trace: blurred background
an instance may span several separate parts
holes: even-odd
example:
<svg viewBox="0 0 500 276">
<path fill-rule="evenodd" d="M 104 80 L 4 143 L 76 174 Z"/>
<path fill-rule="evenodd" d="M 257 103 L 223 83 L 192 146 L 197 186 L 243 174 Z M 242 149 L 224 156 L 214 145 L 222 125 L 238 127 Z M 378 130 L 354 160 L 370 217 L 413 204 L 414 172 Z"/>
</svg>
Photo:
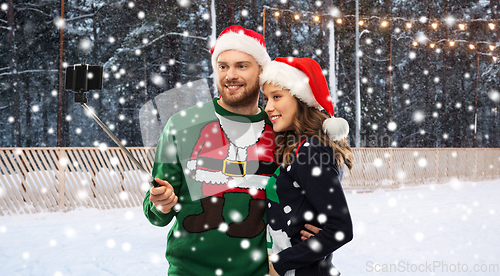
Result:
<svg viewBox="0 0 500 276">
<path fill-rule="evenodd" d="M 126 146 L 145 146 L 140 130 L 140 109 L 150 102 L 153 108 L 167 112 L 177 109 L 184 99 L 178 96 L 157 106 L 154 98 L 173 89 L 181 90 L 194 82 L 204 79 L 211 98 L 218 95 L 214 88 L 209 50 L 214 40 L 225 27 L 238 24 L 264 34 L 269 54 L 273 60 L 277 56 L 309 57 L 319 62 L 329 83 L 336 108 L 336 116 L 347 119 L 351 127 L 350 142 L 353 147 L 499 147 L 499 109 L 499 22 L 500 3 L 495 0 L 366 0 L 359 3 L 359 19 L 356 23 L 356 0 L 316 1 L 220 1 L 156 0 L 142 1 L 106 1 L 0 0 L 0 147 L 94 147 L 113 143 L 92 119 L 84 115 L 82 108 L 73 102 L 73 94 L 64 90 L 64 70 L 69 65 L 83 63 L 104 66 L 104 87 L 102 91 L 90 91 L 88 104 Z M 196 89 L 187 89 L 186 98 L 197 98 Z M 356 63 L 356 37 L 360 43 Z M 359 122 L 355 115 L 359 109 Z"/>
</svg>

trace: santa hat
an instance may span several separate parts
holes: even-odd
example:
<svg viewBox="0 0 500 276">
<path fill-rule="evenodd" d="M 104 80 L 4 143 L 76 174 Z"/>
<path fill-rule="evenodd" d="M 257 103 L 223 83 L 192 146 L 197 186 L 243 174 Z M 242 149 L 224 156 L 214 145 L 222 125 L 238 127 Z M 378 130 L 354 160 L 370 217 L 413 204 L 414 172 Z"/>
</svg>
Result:
<svg viewBox="0 0 500 276">
<path fill-rule="evenodd" d="M 232 25 L 221 32 L 217 40 L 210 51 L 212 56 L 212 65 L 215 71 L 217 67 L 217 57 L 223 52 L 227 50 L 236 50 L 253 56 L 259 65 L 264 66 L 269 64 L 271 60 L 267 52 L 265 43 L 262 35 L 252 30 L 246 29 L 238 25 Z"/>
<path fill-rule="evenodd" d="M 347 137 L 349 130 L 349 125 L 345 119 L 334 117 L 334 109 L 327 83 L 320 66 L 317 62 L 309 58 L 278 57 L 267 66 L 264 67 L 260 77 L 260 85 L 267 83 L 281 87 L 290 91 L 289 93 L 309 106 L 317 108 L 321 110 L 324 108 L 331 117 L 327 119 L 323 122 L 323 129 L 327 134 L 331 140 L 336 141 Z"/>
</svg>

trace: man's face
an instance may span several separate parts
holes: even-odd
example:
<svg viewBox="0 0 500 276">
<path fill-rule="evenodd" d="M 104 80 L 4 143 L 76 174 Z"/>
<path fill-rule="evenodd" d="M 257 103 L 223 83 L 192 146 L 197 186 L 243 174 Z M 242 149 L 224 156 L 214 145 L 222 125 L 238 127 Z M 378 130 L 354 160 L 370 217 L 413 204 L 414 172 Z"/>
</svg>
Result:
<svg viewBox="0 0 500 276">
<path fill-rule="evenodd" d="M 217 82 L 217 87 L 223 102 L 228 105 L 234 107 L 247 107 L 252 105 L 256 105 L 260 90 L 259 83 L 259 75 L 261 72 L 261 68 L 256 61 L 251 55 L 235 50 L 228 50 L 223 52 L 218 56 L 217 63 L 217 68 L 216 72 L 218 81 Z"/>
</svg>

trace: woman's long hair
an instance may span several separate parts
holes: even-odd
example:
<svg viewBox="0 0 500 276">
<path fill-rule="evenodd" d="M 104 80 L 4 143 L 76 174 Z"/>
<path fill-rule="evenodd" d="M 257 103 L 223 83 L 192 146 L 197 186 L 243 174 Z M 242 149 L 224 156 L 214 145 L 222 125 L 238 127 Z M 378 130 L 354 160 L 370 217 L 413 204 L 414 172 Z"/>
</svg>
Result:
<svg viewBox="0 0 500 276">
<path fill-rule="evenodd" d="M 277 162 L 281 163 L 282 167 L 288 165 L 291 160 L 291 158 L 294 154 L 293 150 L 297 147 L 300 142 L 306 138 L 316 137 L 324 146 L 330 146 L 334 151 L 336 161 L 339 168 L 342 168 L 341 163 L 343 163 L 351 170 L 353 166 L 354 158 L 351 149 L 347 143 L 347 137 L 339 141 L 331 141 L 323 129 L 323 121 L 330 117 L 328 115 L 313 107 L 308 106 L 303 102 L 294 97 L 298 104 L 296 115 L 292 120 L 293 130 L 275 133 L 275 135 L 277 146 L 275 153 Z"/>
</svg>

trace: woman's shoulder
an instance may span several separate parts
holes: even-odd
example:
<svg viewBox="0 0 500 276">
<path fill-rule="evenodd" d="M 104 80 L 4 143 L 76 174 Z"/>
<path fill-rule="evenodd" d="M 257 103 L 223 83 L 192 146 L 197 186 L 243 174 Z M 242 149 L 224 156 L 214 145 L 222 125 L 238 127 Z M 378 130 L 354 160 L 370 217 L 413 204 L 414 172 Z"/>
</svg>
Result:
<svg viewBox="0 0 500 276">
<path fill-rule="evenodd" d="M 296 154 L 305 154 L 313 152 L 322 152 L 326 151 L 327 152 L 332 151 L 332 147 L 323 145 L 319 139 L 315 137 L 308 137 L 298 144 L 297 148 L 295 150 Z"/>
</svg>

